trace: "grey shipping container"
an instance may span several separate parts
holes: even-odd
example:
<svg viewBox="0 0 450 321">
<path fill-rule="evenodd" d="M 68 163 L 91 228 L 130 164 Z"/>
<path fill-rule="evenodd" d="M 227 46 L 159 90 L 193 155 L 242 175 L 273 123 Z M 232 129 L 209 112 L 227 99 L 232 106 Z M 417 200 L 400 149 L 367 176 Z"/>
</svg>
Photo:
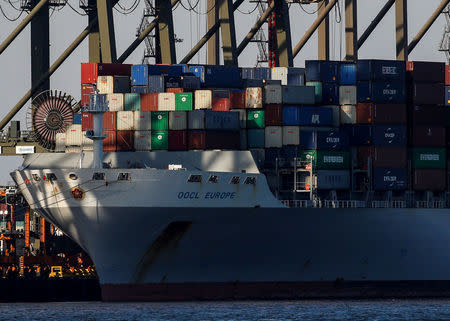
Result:
<svg viewBox="0 0 450 321">
<path fill-rule="evenodd" d="M 315 87 L 311 86 L 282 86 L 282 100 L 283 104 L 304 104 L 311 105 L 315 104 Z"/>
</svg>

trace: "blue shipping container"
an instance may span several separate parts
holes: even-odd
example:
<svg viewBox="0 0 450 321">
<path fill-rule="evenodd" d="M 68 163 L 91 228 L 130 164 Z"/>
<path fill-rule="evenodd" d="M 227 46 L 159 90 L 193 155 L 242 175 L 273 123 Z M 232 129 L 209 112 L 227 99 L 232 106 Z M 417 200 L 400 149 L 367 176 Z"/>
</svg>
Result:
<svg viewBox="0 0 450 321">
<path fill-rule="evenodd" d="M 300 107 L 299 120 L 300 125 L 311 126 L 332 126 L 333 122 L 333 112 L 331 108 L 325 107 L 314 107 Z"/>
<path fill-rule="evenodd" d="M 299 107 L 295 106 L 283 106 L 282 110 L 283 114 L 282 117 L 283 121 L 283 125 L 299 125 L 300 123 L 299 119 L 300 119 Z"/>
<path fill-rule="evenodd" d="M 382 191 L 385 190 L 403 190 L 407 189 L 407 169 L 381 168 L 373 168 L 373 189 Z"/>
<path fill-rule="evenodd" d="M 252 67 L 242 67 L 241 70 L 241 78 L 244 79 L 254 79 L 254 68 Z"/>
<path fill-rule="evenodd" d="M 334 130 L 327 131 L 317 131 L 317 150 L 345 150 L 349 148 L 350 142 L 349 136 L 347 132 Z"/>
<path fill-rule="evenodd" d="M 188 89 L 193 90 L 201 89 L 201 85 L 200 80 L 197 76 L 191 75 L 193 76 L 187 75 L 185 75 L 181 77 L 182 84 L 182 88 L 184 89 Z"/>
<path fill-rule="evenodd" d="M 247 132 L 247 148 L 264 148 L 265 146 L 265 130 L 263 129 L 249 129 Z"/>
<path fill-rule="evenodd" d="M 299 146 L 291 145 L 287 146 L 284 146 L 281 150 L 280 157 L 285 159 L 290 160 L 299 156 L 300 149 Z"/>
<path fill-rule="evenodd" d="M 147 86 L 148 84 L 148 75 L 149 77 L 148 70 L 148 66 L 146 65 L 133 65 L 131 69 L 131 82 L 132 86 Z"/>
<path fill-rule="evenodd" d="M 265 167 L 268 168 L 275 168 L 276 164 L 276 160 L 277 158 L 281 158 L 281 149 L 279 148 L 268 148 L 266 149 L 265 150 Z"/>
<path fill-rule="evenodd" d="M 239 68 L 235 67 L 212 65 L 206 66 L 190 66 L 189 71 L 200 78 L 200 80 L 204 87 L 211 88 L 240 88 L 242 85 L 241 73 Z"/>
<path fill-rule="evenodd" d="M 164 76 L 164 82 L 165 88 L 182 88 L 182 83 L 181 76 Z"/>
<path fill-rule="evenodd" d="M 181 65 L 133 65 L 131 72 L 132 85 L 135 86 L 139 85 L 140 86 L 144 86 L 148 84 L 149 79 L 148 75 L 158 75 L 177 76 L 181 76 L 183 72 L 183 69 Z"/>
<path fill-rule="evenodd" d="M 148 77 L 148 93 L 160 93 L 165 92 L 165 85 L 164 76 L 156 75 L 152 75 Z"/>
<path fill-rule="evenodd" d="M 178 66 L 181 67 L 182 73 L 183 74 L 187 73 L 189 72 L 189 68 L 188 65 L 184 64 L 174 64 L 174 66 Z"/>
<path fill-rule="evenodd" d="M 212 129 L 217 130 L 239 130 L 240 126 L 239 113 L 222 111 L 217 111 L 205 110 L 205 129 L 208 130 Z"/>
<path fill-rule="evenodd" d="M 325 83 L 323 83 L 322 88 L 322 100 L 324 104 L 337 105 L 339 105 L 339 86 L 335 84 Z"/>
<path fill-rule="evenodd" d="M 367 81 L 372 80 L 392 80 L 405 81 L 406 67 L 405 61 L 389 60 L 357 60 L 357 80 L 359 81 L 363 80 Z"/>
<path fill-rule="evenodd" d="M 340 85 L 356 85 L 356 64 L 350 63 L 341 63 L 340 68 L 340 77 L 339 81 Z"/>
<path fill-rule="evenodd" d="M 313 130 L 300 130 L 300 149 L 307 150 L 313 150 L 317 149 L 317 132 Z"/>
<path fill-rule="evenodd" d="M 287 81 L 287 85 L 289 85 L 304 86 L 305 84 L 305 70 L 306 69 L 302 68 L 289 67 L 288 70 Z"/>
<path fill-rule="evenodd" d="M 337 83 L 339 76 L 339 62 L 335 61 L 310 60 L 309 60 L 305 61 L 306 73 L 306 81 L 319 81 L 331 83 Z"/>
<path fill-rule="evenodd" d="M 261 79 L 266 80 L 271 79 L 271 68 L 263 67 L 258 67 L 253 69 L 253 78 L 256 79 Z"/>
<path fill-rule="evenodd" d="M 350 131 L 350 142 L 352 146 L 368 146 L 372 145 L 372 127 L 371 125 L 367 125 L 357 124 L 359 125 L 342 126 L 343 130 L 348 132 L 349 129 Z"/>
<path fill-rule="evenodd" d="M 292 86 L 282 86 L 282 100 L 283 104 L 305 104 L 309 105 L 311 104 L 315 104 L 315 87 L 311 86 Z"/>
<path fill-rule="evenodd" d="M 81 124 L 82 122 L 82 117 L 80 116 L 83 116 L 79 113 L 76 113 L 75 115 L 74 113 L 73 124 Z"/>
<path fill-rule="evenodd" d="M 450 106 L 450 86 L 446 86 L 445 89 L 445 104 L 446 106 Z"/>
<path fill-rule="evenodd" d="M 131 93 L 137 93 L 142 94 L 149 93 L 149 91 L 148 86 L 132 86 L 131 89 Z"/>
<path fill-rule="evenodd" d="M 407 146 L 406 126 L 374 125 L 372 130 L 373 144 L 375 146 Z"/>
<path fill-rule="evenodd" d="M 357 86 L 357 98 L 358 102 L 368 102 L 383 103 L 402 104 L 406 102 L 406 96 L 405 81 L 391 81 L 387 82 L 383 81 L 382 82 L 376 81 L 377 82 L 365 81 L 358 81 Z"/>
</svg>

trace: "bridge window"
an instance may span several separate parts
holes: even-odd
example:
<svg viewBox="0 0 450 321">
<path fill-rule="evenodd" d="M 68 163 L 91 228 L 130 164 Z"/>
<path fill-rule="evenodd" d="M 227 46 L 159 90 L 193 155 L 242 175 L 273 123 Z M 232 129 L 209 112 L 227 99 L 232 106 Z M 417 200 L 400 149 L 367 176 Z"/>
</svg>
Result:
<svg viewBox="0 0 450 321">
<path fill-rule="evenodd" d="M 240 182 L 240 177 L 238 176 L 233 176 L 230 182 L 230 184 L 239 184 Z"/>
<path fill-rule="evenodd" d="M 91 179 L 96 180 L 105 180 L 105 173 L 97 172 L 96 171 L 93 175 L 93 178 Z"/>
<path fill-rule="evenodd" d="M 255 185 L 256 181 L 256 177 L 246 177 L 244 181 L 244 184 L 251 185 Z"/>
<path fill-rule="evenodd" d="M 77 180 L 78 178 L 78 176 L 74 173 L 70 173 L 69 175 L 69 179 L 73 180 Z"/>
<path fill-rule="evenodd" d="M 190 175 L 189 179 L 188 177 L 188 182 L 190 182 L 201 183 L 202 181 L 202 175 Z"/>
<path fill-rule="evenodd" d="M 131 180 L 131 176 L 130 173 L 119 173 L 118 176 L 118 180 L 121 181 L 126 181 Z"/>
<path fill-rule="evenodd" d="M 56 175 L 53 173 L 46 173 L 46 176 L 47 180 L 52 181 L 56 181 L 57 179 Z"/>
<path fill-rule="evenodd" d="M 216 175 L 211 175 L 208 180 L 209 183 L 218 183 L 218 176 Z"/>
<path fill-rule="evenodd" d="M 40 175 L 34 174 L 32 174 L 32 176 L 33 180 L 37 182 L 41 180 L 42 179 L 38 176 Z"/>
</svg>

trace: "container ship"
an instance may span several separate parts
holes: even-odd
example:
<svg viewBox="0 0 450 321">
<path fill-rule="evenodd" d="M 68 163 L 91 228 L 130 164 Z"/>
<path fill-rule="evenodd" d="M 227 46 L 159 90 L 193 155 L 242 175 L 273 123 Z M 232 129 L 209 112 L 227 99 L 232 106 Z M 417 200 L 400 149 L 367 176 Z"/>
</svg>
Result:
<svg viewBox="0 0 450 321">
<path fill-rule="evenodd" d="M 378 60 L 360 60 L 354 63 L 333 61 L 305 61 L 305 68 L 237 68 L 220 66 L 166 65 L 81 64 L 82 112 L 57 115 L 52 103 L 46 102 L 34 112 L 48 125 L 66 124 L 50 138 L 56 153 L 28 154 L 21 168 L 11 174 L 32 208 L 40 212 L 87 251 L 97 267 L 104 301 L 251 299 L 285 299 L 339 297 L 381 297 L 446 296 L 450 294 L 450 252 L 449 177 L 447 151 L 450 115 L 450 68 L 441 63 Z M 94 109 L 95 103 L 107 101 L 108 109 Z"/>
</svg>

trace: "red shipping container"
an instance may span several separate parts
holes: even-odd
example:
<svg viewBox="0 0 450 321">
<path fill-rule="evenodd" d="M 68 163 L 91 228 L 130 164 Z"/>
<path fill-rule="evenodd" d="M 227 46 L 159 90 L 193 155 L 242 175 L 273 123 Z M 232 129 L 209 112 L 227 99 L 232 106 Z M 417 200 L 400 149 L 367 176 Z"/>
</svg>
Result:
<svg viewBox="0 0 450 321">
<path fill-rule="evenodd" d="M 234 91 L 230 91 L 230 108 L 233 109 L 244 109 L 245 107 L 245 91 L 241 92 Z"/>
<path fill-rule="evenodd" d="M 212 98 L 212 110 L 219 111 L 229 111 L 230 109 L 230 99 L 228 98 Z"/>
<path fill-rule="evenodd" d="M 412 105 L 414 106 L 409 106 L 408 112 L 411 118 L 411 122 L 410 126 L 424 125 L 437 126 L 445 126 L 446 120 L 447 115 L 445 109 L 448 107 L 438 106 L 416 106 Z"/>
<path fill-rule="evenodd" d="M 282 113 L 283 115 L 282 109 L 282 105 L 280 104 L 269 104 L 267 105 L 266 105 L 264 114 L 265 120 L 265 125 L 268 126 L 282 126 L 283 124 Z"/>
<path fill-rule="evenodd" d="M 105 63 L 81 63 L 81 84 L 96 84 L 98 76 L 131 76 L 131 70 L 132 64 Z"/>
<path fill-rule="evenodd" d="M 191 150 L 202 150 L 206 149 L 206 132 L 204 131 L 189 131 L 188 134 L 188 149 Z"/>
<path fill-rule="evenodd" d="M 187 141 L 187 131 L 185 130 L 169 130 L 169 150 L 173 151 L 182 150 L 187 150 L 188 146 Z"/>
<path fill-rule="evenodd" d="M 81 105 L 84 106 L 88 106 L 90 102 L 90 94 L 94 93 L 94 85 L 90 84 L 82 84 L 81 87 Z"/>
<path fill-rule="evenodd" d="M 226 131 L 228 132 L 214 131 L 207 131 L 205 136 L 206 144 L 206 149 L 210 150 L 215 149 L 219 149 L 240 150 L 240 133 L 238 132 Z"/>
<path fill-rule="evenodd" d="M 407 120 L 406 104 L 373 104 L 373 124 L 405 124 Z"/>
<path fill-rule="evenodd" d="M 103 130 L 110 131 L 116 130 L 117 128 L 117 113 L 115 112 L 107 112 L 103 114 Z M 91 113 L 86 112 L 82 112 L 82 131 L 88 130 L 92 130 L 94 126 L 93 121 L 93 117 Z"/>
<path fill-rule="evenodd" d="M 150 93 L 146 94 L 141 94 L 141 111 L 157 111 L 158 109 L 158 93 Z"/>
<path fill-rule="evenodd" d="M 429 191 L 427 190 L 436 191 L 444 191 L 446 187 L 446 178 L 447 178 L 445 169 L 415 169 L 413 172 L 413 189 L 417 191 Z"/>
<path fill-rule="evenodd" d="M 446 132 L 445 127 L 427 126 L 416 126 L 412 128 L 412 145 L 415 147 L 446 147 Z"/>
<path fill-rule="evenodd" d="M 374 105 L 371 103 L 358 103 L 356 106 L 356 123 L 361 124 L 365 124 L 372 123 L 373 121 Z"/>
<path fill-rule="evenodd" d="M 445 85 L 450 86 L 450 65 L 446 65 L 445 68 Z"/>
<path fill-rule="evenodd" d="M 182 88 L 167 88 L 166 91 L 168 93 L 183 93 L 184 91 L 184 89 Z"/>
<path fill-rule="evenodd" d="M 104 136 L 106 136 L 106 137 L 103 141 L 103 151 L 106 152 L 111 152 L 116 151 L 116 135 L 117 135 L 116 131 L 104 131 Z"/>
<path fill-rule="evenodd" d="M 116 141 L 117 151 L 132 151 L 134 148 L 134 131 L 130 130 L 126 130 L 122 131 L 117 131 Z"/>
<path fill-rule="evenodd" d="M 407 148 L 403 147 L 380 147 L 362 146 L 357 148 L 357 168 L 360 169 L 367 170 L 368 166 L 369 158 L 371 159 L 373 168 L 407 168 Z"/>
</svg>

